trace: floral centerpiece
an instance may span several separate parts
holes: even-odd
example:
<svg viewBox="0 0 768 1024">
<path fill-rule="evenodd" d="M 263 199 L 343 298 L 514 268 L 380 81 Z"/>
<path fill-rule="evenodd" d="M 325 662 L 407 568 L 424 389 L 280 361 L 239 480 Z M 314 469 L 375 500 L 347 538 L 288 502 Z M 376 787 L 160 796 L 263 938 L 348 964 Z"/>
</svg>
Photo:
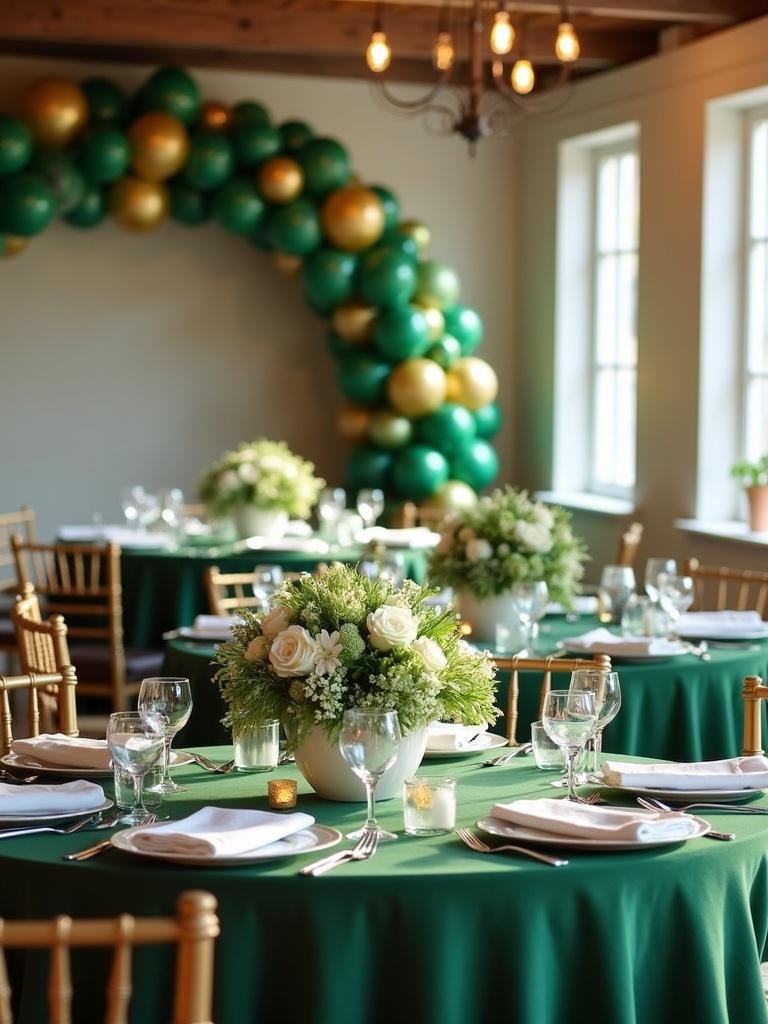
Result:
<svg viewBox="0 0 768 1024">
<path fill-rule="evenodd" d="M 326 481 L 314 475 L 315 465 L 292 452 L 286 444 L 261 438 L 253 442 L 241 443 L 235 450 L 226 452 L 207 470 L 199 484 L 200 497 L 216 516 L 233 515 L 242 536 L 254 535 L 277 536 L 282 532 L 289 517 L 307 519 Z"/>
<path fill-rule="evenodd" d="M 424 604 L 435 591 L 407 580 L 399 587 L 387 580 L 370 581 L 351 567 L 335 563 L 321 576 L 302 575 L 296 583 L 285 583 L 275 596 L 269 613 L 261 615 L 242 610 L 231 641 L 221 646 L 215 658 L 219 667 L 215 675 L 228 709 L 224 722 L 239 737 L 263 720 L 280 719 L 301 770 L 321 795 L 344 800 L 337 790 L 352 787 L 352 799 L 361 799 L 362 788 L 340 757 L 336 743 L 344 710 L 354 707 L 397 711 L 406 746 L 410 740 L 416 763 L 404 767 L 409 775 L 416 769 L 423 753 L 428 723 L 436 718 L 478 725 L 496 720 L 494 668 L 488 656 L 474 651 L 462 641 L 455 615 Z M 308 763 L 317 752 L 349 779 L 334 792 L 319 780 L 323 767 Z M 378 791 L 386 797 L 387 772 Z"/>
</svg>

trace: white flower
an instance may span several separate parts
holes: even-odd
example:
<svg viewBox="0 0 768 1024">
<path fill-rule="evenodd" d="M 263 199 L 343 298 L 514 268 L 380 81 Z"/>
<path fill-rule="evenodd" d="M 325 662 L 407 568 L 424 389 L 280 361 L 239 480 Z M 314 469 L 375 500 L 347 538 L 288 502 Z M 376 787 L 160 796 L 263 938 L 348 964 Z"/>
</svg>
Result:
<svg viewBox="0 0 768 1024">
<path fill-rule="evenodd" d="M 250 484 L 254 483 L 258 480 L 260 475 L 258 467 L 253 462 L 242 462 L 238 469 L 238 474 L 241 480 L 245 483 Z"/>
<path fill-rule="evenodd" d="M 505 558 L 511 553 L 511 549 L 509 544 L 503 542 L 497 546 L 497 553 L 499 557 Z"/>
<path fill-rule="evenodd" d="M 473 538 L 468 541 L 466 545 L 466 556 L 469 561 L 477 561 L 489 559 L 493 553 L 493 549 L 490 543 L 483 538 Z"/>
<path fill-rule="evenodd" d="M 387 651 L 399 646 L 410 646 L 416 638 L 418 627 L 418 621 L 409 608 L 385 605 L 368 614 L 366 622 L 371 646 L 380 651 Z"/>
<path fill-rule="evenodd" d="M 308 675 L 314 667 L 315 653 L 315 644 L 310 634 L 305 628 L 298 625 L 291 625 L 276 636 L 269 651 L 269 659 L 277 675 L 284 678 Z"/>
<path fill-rule="evenodd" d="M 516 525 L 515 531 L 518 539 L 522 545 L 531 551 L 538 553 L 545 554 L 551 550 L 553 542 L 550 532 L 545 526 L 534 523 L 529 523 L 525 521 L 519 521 Z"/>
<path fill-rule="evenodd" d="M 239 489 L 241 482 L 238 473 L 233 470 L 227 470 L 222 472 L 218 479 L 218 487 L 220 491 L 225 492 L 233 491 Z"/>
<path fill-rule="evenodd" d="M 467 542 L 471 540 L 475 537 L 475 533 L 473 529 L 469 527 L 463 527 L 458 533 L 458 539 L 463 542 Z"/>
<path fill-rule="evenodd" d="M 554 516 L 550 509 L 541 503 L 533 504 L 532 511 L 533 515 L 536 522 L 550 530 L 554 525 Z"/>
<path fill-rule="evenodd" d="M 269 648 L 269 640 L 264 636 L 257 636 L 249 643 L 244 656 L 246 661 L 253 663 L 254 662 L 266 660 Z"/>
<path fill-rule="evenodd" d="M 261 623 L 262 633 L 267 639 L 272 640 L 280 633 L 288 628 L 292 620 L 289 610 L 283 606 L 278 604 L 269 611 L 263 618 Z"/>
<path fill-rule="evenodd" d="M 433 672 L 439 672 L 447 666 L 447 658 L 438 643 L 428 637 L 422 636 L 413 641 L 412 647 L 421 657 L 428 671 Z"/>
<path fill-rule="evenodd" d="M 337 630 L 330 633 L 323 628 L 315 641 L 315 669 L 318 675 L 330 675 L 341 666 L 340 656 L 343 650 L 340 640 L 340 634 Z"/>
</svg>

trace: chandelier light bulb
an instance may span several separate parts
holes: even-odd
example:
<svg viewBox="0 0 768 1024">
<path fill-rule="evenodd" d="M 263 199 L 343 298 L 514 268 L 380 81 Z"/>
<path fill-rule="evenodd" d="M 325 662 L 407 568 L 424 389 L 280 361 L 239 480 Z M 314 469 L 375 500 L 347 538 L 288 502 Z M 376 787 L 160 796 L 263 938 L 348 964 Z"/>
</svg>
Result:
<svg viewBox="0 0 768 1024">
<path fill-rule="evenodd" d="M 370 70 L 375 73 L 380 73 L 385 71 L 389 67 L 391 59 L 391 48 L 388 42 L 386 34 L 382 31 L 378 30 L 373 32 L 368 46 L 366 50 L 366 61 Z"/>
<path fill-rule="evenodd" d="M 556 55 L 561 62 L 568 63 L 574 62 L 578 59 L 580 52 L 580 46 L 578 38 L 572 24 L 568 21 L 564 21 L 559 24 L 555 48 Z"/>
<path fill-rule="evenodd" d="M 515 31 L 510 21 L 510 16 L 508 12 L 504 10 L 498 10 L 495 15 L 490 38 L 490 44 L 492 52 L 499 55 L 503 55 L 509 53 L 514 45 L 515 35 Z"/>
<path fill-rule="evenodd" d="M 526 59 L 519 59 L 515 63 L 512 69 L 510 81 L 512 87 L 518 94 L 525 95 L 531 92 L 534 86 L 535 78 L 534 70 L 530 61 Z"/>
<path fill-rule="evenodd" d="M 433 62 L 436 69 L 442 72 L 449 71 L 453 66 L 454 62 L 455 52 L 452 38 L 450 33 L 441 31 L 438 35 L 437 40 L 433 49 Z"/>
</svg>

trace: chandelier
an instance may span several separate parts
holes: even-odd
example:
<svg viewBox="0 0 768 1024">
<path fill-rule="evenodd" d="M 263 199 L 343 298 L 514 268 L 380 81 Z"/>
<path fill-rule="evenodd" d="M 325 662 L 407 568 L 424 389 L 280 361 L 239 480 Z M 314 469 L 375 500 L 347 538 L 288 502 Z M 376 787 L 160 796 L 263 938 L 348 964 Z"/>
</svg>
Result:
<svg viewBox="0 0 768 1024">
<path fill-rule="evenodd" d="M 557 71 L 543 85 L 539 80 L 526 48 L 526 23 L 523 18 L 513 25 L 510 9 L 515 5 L 499 2 L 489 32 L 484 13 L 488 4 L 476 0 L 460 9 L 447 2 L 440 11 L 432 53 L 435 79 L 424 94 L 411 100 L 394 96 L 385 78 L 393 53 L 385 29 L 382 3 L 376 3 L 372 33 L 366 52 L 366 63 L 376 79 L 377 94 L 388 107 L 403 115 L 428 115 L 428 126 L 437 134 L 459 134 L 473 146 L 482 137 L 507 130 L 519 115 L 556 109 L 567 97 L 569 92 L 562 90 L 580 53 L 579 40 L 564 5 L 560 8 L 557 23 L 553 27 L 553 53 L 557 61 Z M 469 42 L 465 81 L 458 81 L 455 40 L 464 31 Z"/>
</svg>

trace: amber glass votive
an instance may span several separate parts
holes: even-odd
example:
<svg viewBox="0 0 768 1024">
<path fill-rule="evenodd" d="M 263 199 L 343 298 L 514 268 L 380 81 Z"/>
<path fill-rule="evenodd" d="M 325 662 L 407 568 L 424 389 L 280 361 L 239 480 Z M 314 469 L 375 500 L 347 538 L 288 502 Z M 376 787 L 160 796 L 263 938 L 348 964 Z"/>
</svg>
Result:
<svg viewBox="0 0 768 1024">
<path fill-rule="evenodd" d="M 270 808 L 279 810 L 292 808 L 296 806 L 297 794 L 297 784 L 295 780 L 287 779 L 276 779 L 268 782 L 268 800 Z"/>
</svg>

